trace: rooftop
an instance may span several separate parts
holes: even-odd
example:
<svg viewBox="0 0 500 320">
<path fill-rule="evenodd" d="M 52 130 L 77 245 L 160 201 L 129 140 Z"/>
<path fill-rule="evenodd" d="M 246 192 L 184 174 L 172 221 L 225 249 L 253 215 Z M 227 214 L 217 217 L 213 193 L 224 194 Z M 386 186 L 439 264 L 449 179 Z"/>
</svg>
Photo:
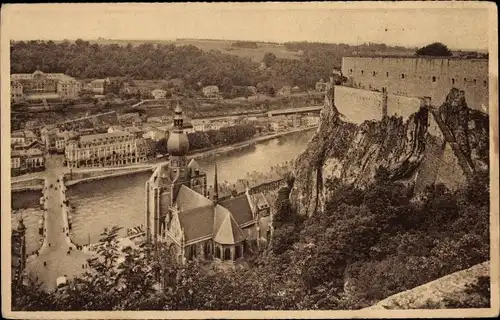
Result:
<svg viewBox="0 0 500 320">
<path fill-rule="evenodd" d="M 213 229 L 214 241 L 221 244 L 235 244 L 240 242 L 245 239 L 244 235 L 234 218 L 229 211 L 225 208 L 219 205 L 215 206 L 215 213 Z"/>
<path fill-rule="evenodd" d="M 80 137 L 80 141 L 83 143 L 90 143 L 99 140 L 104 140 L 114 138 L 124 137 L 128 137 L 132 135 L 128 132 L 116 131 L 118 132 L 106 133 L 89 135 L 85 135 Z"/>
<path fill-rule="evenodd" d="M 233 214 L 234 218 L 239 225 L 246 223 L 253 220 L 253 216 L 251 208 L 247 198 L 246 194 L 243 194 L 236 197 L 225 200 L 220 202 L 220 205 L 229 210 Z"/>
</svg>

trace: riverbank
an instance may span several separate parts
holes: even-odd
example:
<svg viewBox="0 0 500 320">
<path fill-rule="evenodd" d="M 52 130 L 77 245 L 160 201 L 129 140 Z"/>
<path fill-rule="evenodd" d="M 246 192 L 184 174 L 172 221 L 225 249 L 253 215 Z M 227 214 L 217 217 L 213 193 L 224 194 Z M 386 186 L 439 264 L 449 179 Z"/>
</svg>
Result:
<svg viewBox="0 0 500 320">
<path fill-rule="evenodd" d="M 309 130 L 317 129 L 317 126 L 310 126 L 312 127 L 299 128 L 294 130 L 286 131 L 264 136 L 255 138 L 227 146 L 224 146 L 213 149 L 192 154 L 187 157 L 193 159 L 199 159 L 208 157 L 215 156 L 248 147 L 253 145 L 271 140 L 277 138 L 300 132 L 311 131 Z"/>
<path fill-rule="evenodd" d="M 76 184 L 114 177 L 139 173 L 152 170 L 159 165 L 167 164 L 169 162 L 163 159 L 160 159 L 147 162 L 140 166 L 135 165 L 131 166 L 126 166 L 103 168 L 97 168 L 85 170 L 79 170 L 71 174 L 66 172 L 65 176 L 66 186 L 71 186 Z M 188 156 L 188 159 L 201 159 L 215 156 L 246 148 L 253 145 L 271 140 L 280 137 L 300 132 L 312 130 L 317 128 L 315 125 L 310 127 L 296 129 L 255 138 L 246 141 L 231 145 L 194 153 Z"/>
<path fill-rule="evenodd" d="M 93 181 L 107 178 L 116 177 L 154 170 L 154 166 L 148 166 L 150 167 L 136 168 L 117 168 L 116 171 L 121 171 L 116 173 L 108 172 L 113 170 L 100 171 L 78 172 L 72 174 L 67 172 L 65 175 L 66 186 L 71 186 L 80 183 L 89 182 Z M 79 176 L 81 175 L 94 175 L 92 176 L 79 178 L 75 179 L 71 179 L 70 176 Z"/>
<path fill-rule="evenodd" d="M 44 178 L 38 177 L 31 177 L 33 178 L 29 178 L 22 180 L 15 181 L 11 182 L 11 192 L 32 191 L 42 190 L 44 186 L 45 180 Z"/>
</svg>

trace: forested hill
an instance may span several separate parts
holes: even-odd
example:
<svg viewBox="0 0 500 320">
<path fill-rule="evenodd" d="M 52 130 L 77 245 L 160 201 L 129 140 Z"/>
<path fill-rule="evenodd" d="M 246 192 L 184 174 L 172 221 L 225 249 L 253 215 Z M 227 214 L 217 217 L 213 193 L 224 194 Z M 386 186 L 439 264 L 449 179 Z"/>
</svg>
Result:
<svg viewBox="0 0 500 320">
<path fill-rule="evenodd" d="M 323 44 L 302 42 L 298 43 L 285 43 L 285 47 L 292 51 L 303 51 L 299 60 L 279 59 L 272 53 L 267 53 L 264 59 L 264 68 L 247 58 L 222 53 L 218 51 L 204 51 L 192 45 L 180 46 L 173 44 L 162 44 L 144 43 L 139 45 L 97 44 L 79 39 L 74 42 L 65 41 L 58 43 L 51 41 L 11 42 L 11 73 L 32 73 L 38 68 L 44 72 L 61 72 L 79 79 L 90 78 L 98 78 L 118 76 L 136 79 L 167 79 L 182 78 L 188 87 L 193 87 L 199 82 L 203 85 L 219 85 L 222 91 L 228 91 L 233 84 L 238 86 L 264 84 L 278 89 L 285 84 L 313 89 L 317 81 L 328 78 L 333 68 L 340 68 L 342 56 L 349 55 L 357 52 L 367 54 L 386 52 L 404 52 L 408 49 L 371 44 L 352 46 L 341 44 Z M 257 46 L 256 50 L 267 50 L 263 47 Z"/>
</svg>

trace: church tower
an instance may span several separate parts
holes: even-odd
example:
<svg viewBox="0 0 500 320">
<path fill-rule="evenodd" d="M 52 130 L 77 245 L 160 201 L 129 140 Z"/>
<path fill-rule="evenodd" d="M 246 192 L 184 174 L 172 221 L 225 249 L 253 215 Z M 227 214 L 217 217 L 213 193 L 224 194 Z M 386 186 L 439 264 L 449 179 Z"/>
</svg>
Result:
<svg viewBox="0 0 500 320">
<path fill-rule="evenodd" d="M 170 155 L 170 159 L 169 174 L 172 181 L 180 182 L 184 182 L 188 177 L 187 164 L 188 166 L 187 158 L 187 154 L 189 150 L 189 141 L 187 135 L 183 129 L 183 121 L 182 110 L 178 102 L 174 111 L 174 126 L 167 141 L 167 151 Z"/>
</svg>

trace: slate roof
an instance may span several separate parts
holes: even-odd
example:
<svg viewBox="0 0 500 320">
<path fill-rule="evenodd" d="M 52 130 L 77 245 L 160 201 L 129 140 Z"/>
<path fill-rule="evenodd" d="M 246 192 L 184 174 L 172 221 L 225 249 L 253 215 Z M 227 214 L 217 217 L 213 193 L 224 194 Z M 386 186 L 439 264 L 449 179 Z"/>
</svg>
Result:
<svg viewBox="0 0 500 320">
<path fill-rule="evenodd" d="M 132 135 L 128 132 L 124 132 L 118 131 L 117 132 L 107 133 L 89 135 L 81 136 L 79 140 L 83 143 L 90 143 L 101 140 L 105 140 L 109 138 L 114 138 L 128 136 Z"/>
<path fill-rule="evenodd" d="M 234 218 L 239 225 L 246 223 L 253 220 L 253 216 L 251 208 L 245 193 L 236 197 L 225 200 L 220 202 L 220 205 L 229 210 L 233 214 Z"/>
<path fill-rule="evenodd" d="M 214 235 L 213 240 L 218 243 L 223 244 L 235 244 L 243 241 L 245 237 L 242 232 L 237 223 L 230 212 L 225 208 L 219 205 L 215 207 L 215 216 L 214 220 L 213 231 Z"/>
<path fill-rule="evenodd" d="M 258 193 L 251 196 L 253 201 L 259 210 L 266 207 L 269 207 L 269 204 L 266 198 L 263 193 Z"/>
<path fill-rule="evenodd" d="M 191 210 L 197 208 L 209 206 L 211 207 L 213 206 L 213 202 L 207 198 L 195 191 L 189 188 L 182 184 L 177 195 L 176 202 L 178 206 L 180 211 Z"/>
<path fill-rule="evenodd" d="M 194 240 L 202 237 L 211 235 L 213 234 L 214 216 L 214 208 L 212 203 L 208 206 L 204 206 L 187 210 L 183 210 L 179 212 L 179 218 L 181 226 L 184 230 L 185 240 L 188 241 Z"/>
</svg>

